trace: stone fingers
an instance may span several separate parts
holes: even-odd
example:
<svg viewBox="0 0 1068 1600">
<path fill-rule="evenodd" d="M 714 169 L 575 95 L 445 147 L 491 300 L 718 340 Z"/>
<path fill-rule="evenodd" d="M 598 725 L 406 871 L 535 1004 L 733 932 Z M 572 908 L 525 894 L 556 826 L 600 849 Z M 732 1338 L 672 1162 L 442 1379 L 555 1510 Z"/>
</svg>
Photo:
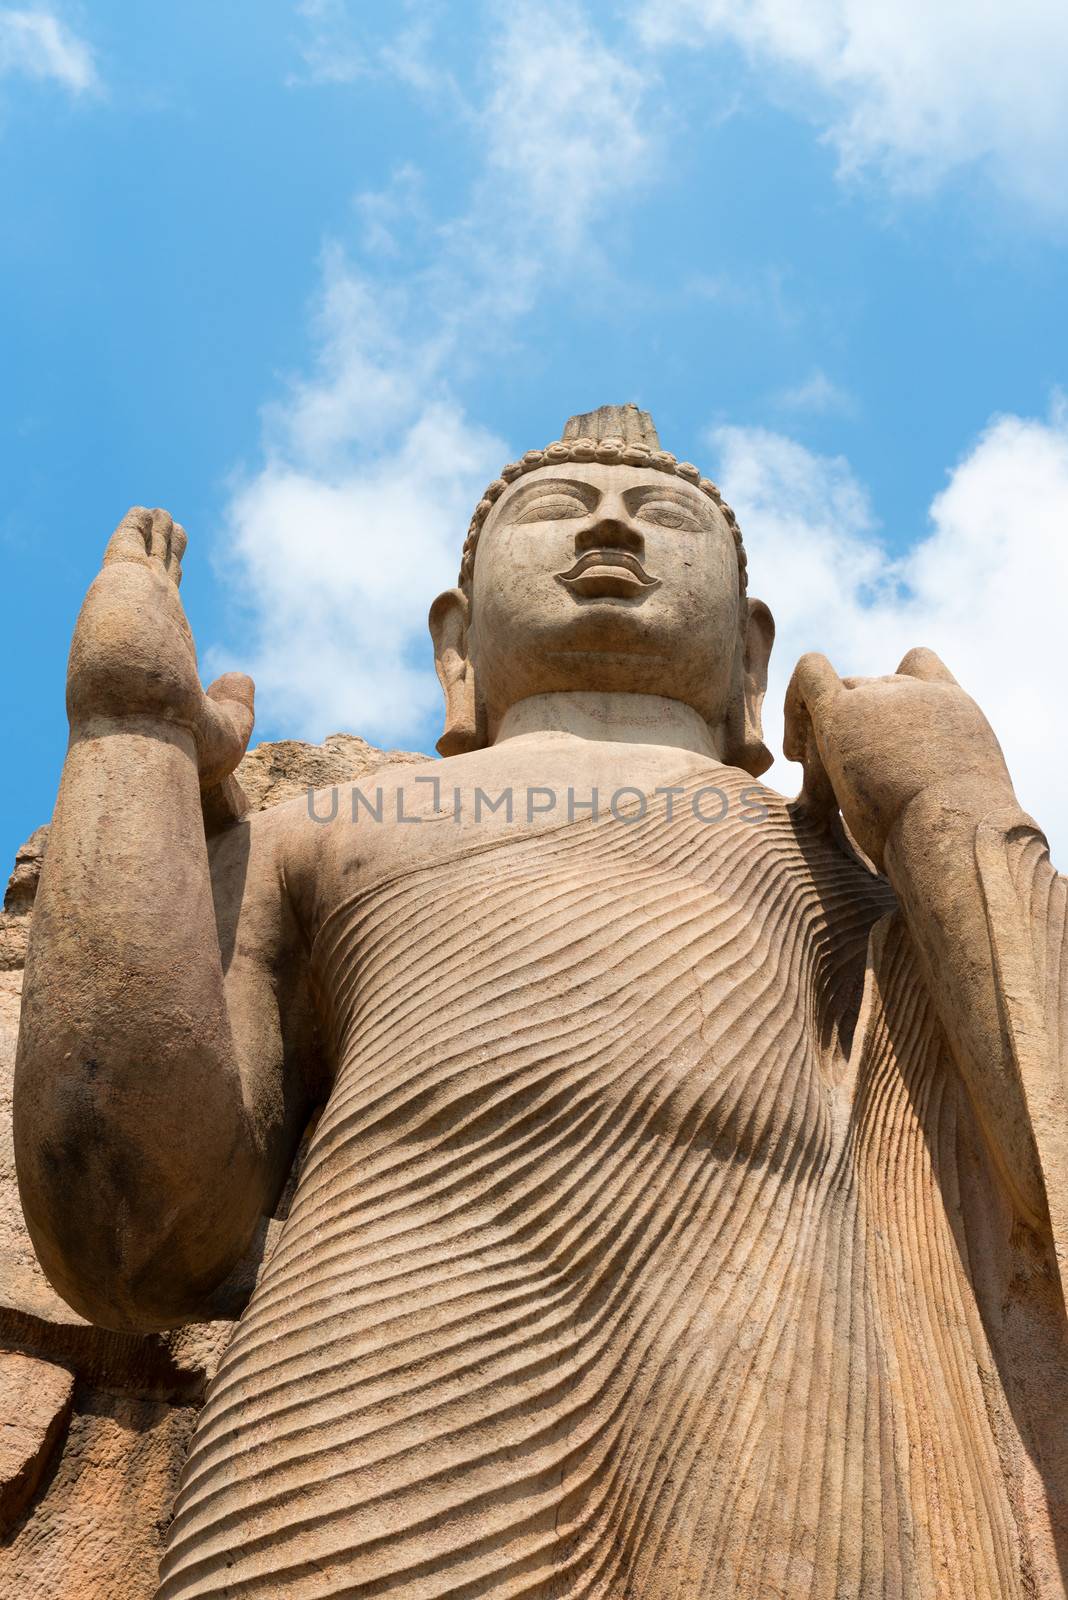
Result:
<svg viewBox="0 0 1068 1600">
<path fill-rule="evenodd" d="M 813 651 L 799 658 L 786 692 L 785 709 L 784 753 L 789 760 L 804 761 L 814 711 L 818 716 L 820 707 L 843 691 L 845 686 L 827 657 Z"/>
<path fill-rule="evenodd" d="M 957 680 L 935 652 L 925 647 L 914 647 L 907 652 L 897 668 L 897 675 L 906 676 L 925 681 L 946 683 L 957 686 Z"/>
<path fill-rule="evenodd" d="M 164 509 L 135 506 L 126 513 L 107 544 L 103 559 L 104 566 L 123 561 L 141 564 L 158 563 L 177 586 L 181 580 L 181 560 L 188 543 L 185 531 Z"/>
<path fill-rule="evenodd" d="M 112 535 L 105 550 L 103 561 L 104 566 L 120 561 L 132 561 L 143 564 L 147 561 L 150 549 L 152 512 L 145 507 L 135 506 L 126 513 Z"/>
<path fill-rule="evenodd" d="M 229 672 L 216 679 L 205 691 L 206 706 L 201 730 L 200 751 L 201 783 L 210 788 L 231 773 L 246 750 L 254 724 L 254 682 L 249 676 L 238 672 Z"/>
<path fill-rule="evenodd" d="M 188 538 L 184 528 L 181 524 L 173 523 L 172 528 L 169 556 L 167 564 L 168 570 L 176 585 L 180 587 L 182 576 L 181 562 L 188 544 Z"/>
</svg>

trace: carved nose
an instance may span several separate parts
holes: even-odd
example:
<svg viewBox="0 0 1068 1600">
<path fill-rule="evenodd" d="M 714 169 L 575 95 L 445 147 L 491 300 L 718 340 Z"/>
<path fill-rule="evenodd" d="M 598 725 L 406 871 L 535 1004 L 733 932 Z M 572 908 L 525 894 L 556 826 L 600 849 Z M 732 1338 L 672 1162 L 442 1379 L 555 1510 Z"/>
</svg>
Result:
<svg viewBox="0 0 1068 1600">
<path fill-rule="evenodd" d="M 640 558 L 644 552 L 644 539 L 640 531 L 628 520 L 622 517 L 609 515 L 599 517 L 577 532 L 575 538 L 576 555 L 581 555 L 592 549 L 607 548 L 624 550 Z"/>
</svg>

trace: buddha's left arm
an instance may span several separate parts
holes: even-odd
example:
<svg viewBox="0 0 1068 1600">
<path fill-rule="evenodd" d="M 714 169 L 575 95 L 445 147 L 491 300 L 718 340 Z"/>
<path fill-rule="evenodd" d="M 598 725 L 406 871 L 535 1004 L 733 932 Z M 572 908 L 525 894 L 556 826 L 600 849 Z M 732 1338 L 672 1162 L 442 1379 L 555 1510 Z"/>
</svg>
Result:
<svg viewBox="0 0 1068 1600">
<path fill-rule="evenodd" d="M 1010 796 L 949 779 L 914 798 L 888 832 L 882 862 L 904 913 L 933 1000 L 998 1167 L 1019 1211 L 1034 1226 L 1052 1229 L 1064 1280 L 1068 1284 L 1068 1216 L 1058 1216 L 1068 1192 L 1068 1108 L 1062 1068 L 1068 983 L 1061 984 L 1061 953 L 1065 946 L 1065 881 L 1052 869 L 1045 837 Z"/>
<path fill-rule="evenodd" d="M 874 680 L 841 680 L 822 656 L 801 661 L 788 694 L 787 751 L 806 763 L 806 789 L 831 791 L 853 835 L 894 886 L 947 1040 L 1007 1190 L 1023 1219 L 1043 1231 L 1051 1228 L 1064 1282 L 1068 1281 L 1068 1106 L 1062 1070 L 1062 1006 L 1061 959 L 1066 919 L 1065 884 L 1050 866 L 1044 838 L 1017 801 L 999 745 L 982 713 L 930 651 L 913 651 L 894 675 Z"/>
</svg>

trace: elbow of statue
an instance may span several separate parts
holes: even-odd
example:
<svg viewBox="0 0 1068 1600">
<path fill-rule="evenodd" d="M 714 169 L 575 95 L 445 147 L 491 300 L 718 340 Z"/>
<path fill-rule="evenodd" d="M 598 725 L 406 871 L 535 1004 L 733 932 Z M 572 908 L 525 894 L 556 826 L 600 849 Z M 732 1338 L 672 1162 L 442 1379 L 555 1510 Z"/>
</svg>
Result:
<svg viewBox="0 0 1068 1600">
<path fill-rule="evenodd" d="M 92 1324 L 112 1332 L 141 1335 L 165 1332 L 194 1322 L 211 1320 L 220 1314 L 215 1308 L 219 1290 L 241 1258 L 240 1252 L 214 1263 L 209 1271 L 190 1277 L 176 1270 L 173 1262 L 116 1260 L 111 1251 L 71 1253 L 27 1220 L 30 1234 L 40 1266 L 54 1290 L 76 1314 Z"/>
<path fill-rule="evenodd" d="M 218 1291 L 245 1256 L 258 1219 L 258 1209 L 237 1228 L 232 1214 L 224 1220 L 184 1206 L 157 1207 L 153 1216 L 140 1215 L 118 1197 L 90 1202 L 67 1187 L 62 1197 L 52 1196 L 26 1181 L 23 1170 L 18 1171 L 24 1218 L 39 1264 L 54 1290 L 79 1317 L 110 1331 L 131 1334 L 158 1333 L 193 1322 L 213 1319 Z"/>
<path fill-rule="evenodd" d="M 166 1117 L 164 1073 L 144 1070 L 114 1084 L 101 1067 L 97 1095 L 64 1073 L 65 1059 L 47 1039 L 43 1044 L 24 1019 L 15 1074 L 12 1128 L 16 1171 L 24 1220 L 39 1264 L 56 1293 L 80 1316 L 107 1330 L 144 1335 L 211 1318 L 214 1293 L 248 1252 L 265 1208 L 263 1158 L 237 1115 Z"/>
</svg>

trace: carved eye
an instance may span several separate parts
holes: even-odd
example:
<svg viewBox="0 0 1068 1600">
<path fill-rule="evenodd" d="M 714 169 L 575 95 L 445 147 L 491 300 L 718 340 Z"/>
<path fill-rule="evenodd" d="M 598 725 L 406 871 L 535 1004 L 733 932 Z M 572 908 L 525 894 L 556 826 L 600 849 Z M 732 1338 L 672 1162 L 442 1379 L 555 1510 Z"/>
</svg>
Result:
<svg viewBox="0 0 1068 1600">
<path fill-rule="evenodd" d="M 527 505 L 514 520 L 517 524 L 545 520 L 552 521 L 583 517 L 589 512 L 586 504 L 576 496 L 564 493 L 555 493 L 541 497 Z"/>
<path fill-rule="evenodd" d="M 679 503 L 672 501 L 648 501 L 640 507 L 639 515 L 643 518 L 654 522 L 659 526 L 690 531 L 699 531 L 701 526 L 696 516 Z"/>
</svg>

